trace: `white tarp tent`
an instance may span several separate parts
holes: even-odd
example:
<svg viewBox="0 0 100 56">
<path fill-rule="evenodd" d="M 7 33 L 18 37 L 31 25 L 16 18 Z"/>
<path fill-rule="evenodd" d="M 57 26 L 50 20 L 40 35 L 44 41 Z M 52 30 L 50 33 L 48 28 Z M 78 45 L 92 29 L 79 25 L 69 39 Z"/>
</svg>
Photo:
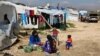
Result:
<svg viewBox="0 0 100 56">
<path fill-rule="evenodd" d="M 17 38 L 15 35 L 17 33 L 18 29 L 17 16 L 15 5 L 15 4 L 8 2 L 4 1 L 0 1 L 0 50 L 1 50 L 13 44 Z M 5 22 L 4 17 L 4 16 L 6 13 L 8 17 L 8 20 L 11 22 L 8 24 L 3 23 Z"/>
<path fill-rule="evenodd" d="M 78 21 L 79 15 L 79 14 L 78 10 L 76 10 L 68 8 L 67 10 L 68 10 L 67 14 L 68 12 L 67 16 L 68 16 L 66 20 L 66 21 L 70 21 L 68 20 L 73 21 Z"/>
<path fill-rule="evenodd" d="M 79 14 L 83 15 L 83 16 L 89 12 L 85 10 L 81 10 L 80 12 L 79 10 Z"/>
<path fill-rule="evenodd" d="M 41 13 L 42 12 L 50 15 L 50 24 L 53 25 L 54 21 L 54 15 L 63 15 L 64 17 L 64 12 L 62 10 L 52 9 L 48 10 L 50 9 L 39 9 L 37 10 Z M 63 21 L 64 23 L 64 19 L 63 17 Z"/>
<path fill-rule="evenodd" d="M 63 14 L 65 13 L 61 10 L 51 9 L 52 10 L 44 9 L 38 9 L 38 11 L 46 13 L 52 15 L 58 15 Z"/>
</svg>

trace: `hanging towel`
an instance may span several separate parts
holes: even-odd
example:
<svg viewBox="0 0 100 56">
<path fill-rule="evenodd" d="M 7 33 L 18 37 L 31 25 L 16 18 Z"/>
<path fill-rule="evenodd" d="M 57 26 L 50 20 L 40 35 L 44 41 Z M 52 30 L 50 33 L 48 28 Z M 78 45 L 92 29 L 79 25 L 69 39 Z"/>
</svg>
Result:
<svg viewBox="0 0 100 56">
<path fill-rule="evenodd" d="M 26 15 L 29 16 L 30 14 L 29 10 L 25 10 Z"/>
<path fill-rule="evenodd" d="M 26 19 L 26 15 L 25 14 L 21 14 L 22 24 L 22 25 L 26 25 L 27 23 Z"/>
<path fill-rule="evenodd" d="M 34 10 L 30 10 L 30 17 L 34 16 Z"/>
</svg>

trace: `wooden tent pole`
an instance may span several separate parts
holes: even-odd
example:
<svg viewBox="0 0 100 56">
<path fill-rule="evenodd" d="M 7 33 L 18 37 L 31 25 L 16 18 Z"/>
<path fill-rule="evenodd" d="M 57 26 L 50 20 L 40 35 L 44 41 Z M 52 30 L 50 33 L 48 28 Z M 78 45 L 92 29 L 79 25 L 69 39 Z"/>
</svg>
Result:
<svg viewBox="0 0 100 56">
<path fill-rule="evenodd" d="M 48 25 L 51 29 L 53 28 L 44 17 L 45 16 L 40 15 L 44 18 L 43 19 Z"/>
</svg>

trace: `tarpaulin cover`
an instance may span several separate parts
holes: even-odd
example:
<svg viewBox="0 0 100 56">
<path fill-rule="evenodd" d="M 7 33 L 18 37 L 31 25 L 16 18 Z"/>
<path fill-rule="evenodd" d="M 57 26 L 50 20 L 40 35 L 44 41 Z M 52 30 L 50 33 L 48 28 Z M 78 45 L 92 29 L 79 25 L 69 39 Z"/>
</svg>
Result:
<svg viewBox="0 0 100 56">
<path fill-rule="evenodd" d="M 15 6 L 14 8 L 15 4 L 9 2 L 1 1 L 0 2 L 0 50 L 1 50 L 8 47 L 9 46 L 10 46 L 15 42 L 17 38 L 14 34 L 15 32 L 14 33 L 15 29 L 14 31 L 15 28 L 17 33 L 17 27 L 16 29 L 17 25 L 16 22 L 17 24 L 16 17 L 16 13 L 17 15 L 16 11 Z M 4 14 L 7 14 L 8 18 L 8 20 L 11 22 L 9 24 L 5 24 L 4 21 Z"/>
</svg>

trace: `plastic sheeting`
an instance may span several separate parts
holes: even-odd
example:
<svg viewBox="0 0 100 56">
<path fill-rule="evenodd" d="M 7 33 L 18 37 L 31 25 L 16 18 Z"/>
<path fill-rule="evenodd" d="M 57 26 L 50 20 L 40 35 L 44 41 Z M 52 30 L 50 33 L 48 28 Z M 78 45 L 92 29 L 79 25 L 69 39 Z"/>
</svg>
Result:
<svg viewBox="0 0 100 56">
<path fill-rule="evenodd" d="M 14 34 L 15 32 L 14 33 L 15 29 L 14 31 L 15 28 L 17 33 L 18 29 L 17 31 L 18 28 L 18 26 L 17 28 L 18 24 L 16 20 L 17 19 L 16 16 L 17 12 L 16 14 L 15 4 L 9 2 L 1 1 L 0 2 L 0 27 L 1 25 L 0 30 L 0 50 L 1 50 L 10 46 L 15 42 L 17 38 Z M 3 18 L 5 13 L 6 14 L 8 15 L 8 18 L 10 22 L 10 24 L 5 24 L 4 22 L 4 18 Z M 17 24 L 16 25 L 16 23 L 17 23 Z"/>
<path fill-rule="evenodd" d="M 46 13 L 52 15 L 58 15 L 63 14 L 65 13 L 61 10 L 51 9 L 52 10 L 44 9 L 38 9 L 38 11 Z"/>
</svg>

